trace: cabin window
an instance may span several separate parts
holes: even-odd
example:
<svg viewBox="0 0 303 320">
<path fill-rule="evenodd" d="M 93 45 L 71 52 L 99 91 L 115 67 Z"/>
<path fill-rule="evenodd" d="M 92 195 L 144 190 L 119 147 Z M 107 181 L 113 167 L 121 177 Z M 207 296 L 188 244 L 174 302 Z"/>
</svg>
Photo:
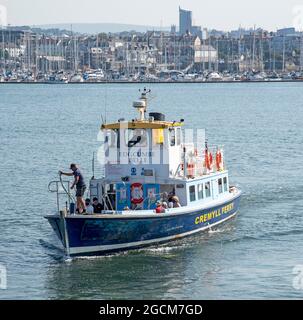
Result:
<svg viewBox="0 0 303 320">
<path fill-rule="evenodd" d="M 218 186 L 219 194 L 222 193 L 223 193 L 223 191 L 222 178 L 218 179 Z"/>
<path fill-rule="evenodd" d="M 206 198 L 210 197 L 211 196 L 210 183 L 211 182 L 206 182 L 205 185 L 205 194 Z"/>
<path fill-rule="evenodd" d="M 224 177 L 223 180 L 224 192 L 227 192 L 228 190 L 227 181 L 227 177 Z"/>
<path fill-rule="evenodd" d="M 198 199 L 200 200 L 204 198 L 203 193 L 203 184 L 199 184 L 198 187 Z"/>
<path fill-rule="evenodd" d="M 119 136 L 116 131 L 112 130 L 107 130 L 105 137 L 105 141 L 104 142 L 110 147 L 117 147 L 118 140 Z"/>
<path fill-rule="evenodd" d="M 189 187 L 190 201 L 192 202 L 196 200 L 195 187 L 194 185 Z"/>
<path fill-rule="evenodd" d="M 154 145 L 161 144 L 163 145 L 164 143 L 164 130 L 162 129 L 154 129 L 153 131 L 152 129 L 153 141 Z"/>
<path fill-rule="evenodd" d="M 128 129 L 130 130 L 126 130 L 126 137 L 127 145 L 129 148 L 134 147 L 146 147 L 147 145 L 147 133 L 145 129 Z"/>
<path fill-rule="evenodd" d="M 176 137 L 175 130 L 176 129 L 172 128 L 169 130 L 170 142 L 170 146 L 175 146 L 176 144 Z"/>
<path fill-rule="evenodd" d="M 177 143 L 178 147 L 181 143 L 181 129 L 179 128 L 177 128 L 176 145 Z"/>
</svg>

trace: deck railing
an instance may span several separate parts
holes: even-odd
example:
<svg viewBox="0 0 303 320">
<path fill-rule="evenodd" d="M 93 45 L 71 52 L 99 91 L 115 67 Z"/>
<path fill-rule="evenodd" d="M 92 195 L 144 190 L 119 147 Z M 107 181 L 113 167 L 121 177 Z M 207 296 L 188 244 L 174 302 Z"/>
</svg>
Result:
<svg viewBox="0 0 303 320">
<path fill-rule="evenodd" d="M 191 178 L 197 177 L 205 175 L 208 175 L 212 173 L 219 172 L 226 170 L 226 165 L 224 159 L 224 153 L 223 146 L 209 146 L 208 149 L 208 159 L 206 159 L 205 150 L 200 151 L 196 150 L 193 152 L 186 155 L 186 177 Z M 184 176 L 184 160 L 178 167 L 174 175 L 174 177 L 180 176 Z"/>
<path fill-rule="evenodd" d="M 54 193 L 56 193 L 56 195 L 57 209 L 59 214 L 61 209 L 60 200 L 60 196 L 64 196 L 66 197 L 65 200 L 66 209 L 69 210 L 70 206 L 71 203 L 75 203 L 75 199 L 71 193 L 70 185 L 69 181 L 65 181 L 60 180 L 56 181 L 51 181 L 48 186 L 48 188 L 49 192 Z"/>
</svg>

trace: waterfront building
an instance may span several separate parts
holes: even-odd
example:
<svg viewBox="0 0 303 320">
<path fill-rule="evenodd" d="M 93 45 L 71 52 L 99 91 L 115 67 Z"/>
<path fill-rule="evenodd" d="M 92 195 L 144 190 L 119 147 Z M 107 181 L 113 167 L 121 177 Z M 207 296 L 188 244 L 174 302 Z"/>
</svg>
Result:
<svg viewBox="0 0 303 320">
<path fill-rule="evenodd" d="M 192 31 L 192 12 L 187 10 L 181 9 L 181 7 L 179 7 L 179 31 L 180 35 L 183 35 L 187 33 L 191 33 Z"/>
<path fill-rule="evenodd" d="M 176 70 L 185 74 L 207 70 L 213 70 L 221 72 L 227 71 L 231 73 L 244 73 L 248 71 L 259 72 L 295 72 L 303 70 L 303 38 L 302 33 L 296 32 L 292 29 L 282 29 L 277 32 L 269 32 L 256 28 L 248 30 L 241 29 L 229 32 L 203 29 L 191 25 L 191 32 L 177 33 L 174 25 L 170 31 L 155 30 L 142 33 L 133 31 L 114 34 L 108 34 L 102 33 L 94 35 L 74 34 L 52 34 L 48 31 L 43 34 L 21 27 L 20 30 L 0 29 L 0 76 L 8 72 L 27 72 L 34 75 L 62 72 L 73 74 L 100 69 L 109 79 L 121 76 L 143 78 L 147 75 L 155 75 L 164 70 Z"/>
<path fill-rule="evenodd" d="M 172 25 L 171 28 L 170 33 L 172 34 L 170 35 L 174 35 L 178 32 L 177 31 L 176 25 Z"/>
<path fill-rule="evenodd" d="M 202 38 L 202 31 L 201 26 L 192 26 L 192 28 L 191 32 L 193 36 L 197 36 L 201 38 Z"/>
<path fill-rule="evenodd" d="M 208 64 L 214 63 L 212 64 L 217 63 L 218 57 L 218 53 L 216 49 L 213 46 L 209 45 L 203 45 L 202 46 L 201 41 L 198 37 L 195 42 L 195 51 L 194 62 L 197 63 L 210 63 Z"/>
<path fill-rule="evenodd" d="M 283 36 L 294 35 L 296 34 L 296 32 L 295 28 L 291 27 L 287 27 L 289 28 L 278 29 L 277 31 L 277 35 L 279 36 Z"/>
</svg>

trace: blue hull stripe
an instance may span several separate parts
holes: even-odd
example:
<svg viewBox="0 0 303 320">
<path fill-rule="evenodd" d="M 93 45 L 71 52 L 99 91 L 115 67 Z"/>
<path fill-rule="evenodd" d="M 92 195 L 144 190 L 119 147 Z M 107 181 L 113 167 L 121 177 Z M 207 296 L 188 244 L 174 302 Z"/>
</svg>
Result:
<svg viewBox="0 0 303 320">
<path fill-rule="evenodd" d="M 240 202 L 240 193 L 237 196 L 230 198 L 225 202 L 217 203 L 211 207 L 198 209 L 196 208 L 188 213 L 159 215 L 154 214 L 150 217 L 146 216 L 141 217 L 137 215 L 124 217 L 123 215 L 90 216 L 88 217 L 82 216 L 66 217 L 65 222 L 67 230 L 67 239 L 69 244 L 67 252 L 73 255 L 84 253 L 100 252 L 99 253 L 138 247 L 147 245 L 176 239 L 200 232 L 225 221 L 236 215 L 238 211 Z M 47 218 L 65 247 L 65 240 L 62 235 L 65 234 L 64 229 L 64 224 L 59 216 L 48 216 Z"/>
<path fill-rule="evenodd" d="M 189 236 L 202 231 L 209 230 L 210 228 L 220 224 L 234 217 L 238 213 L 236 212 L 226 218 L 219 221 L 210 225 L 205 226 L 201 228 L 186 232 L 186 233 L 160 238 L 135 242 L 110 245 L 91 246 L 83 247 L 78 247 L 70 248 L 70 255 L 80 255 L 86 253 L 96 253 L 109 252 L 134 248 L 137 248 L 158 243 L 166 242 Z"/>
</svg>

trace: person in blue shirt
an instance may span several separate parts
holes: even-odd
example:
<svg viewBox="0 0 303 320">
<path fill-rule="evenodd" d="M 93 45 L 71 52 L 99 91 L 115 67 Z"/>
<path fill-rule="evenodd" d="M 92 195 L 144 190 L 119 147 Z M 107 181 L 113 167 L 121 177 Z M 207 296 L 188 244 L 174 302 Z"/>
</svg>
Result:
<svg viewBox="0 0 303 320">
<path fill-rule="evenodd" d="M 60 175 L 70 176 L 74 176 L 74 181 L 71 186 L 71 190 L 72 189 L 76 188 L 77 207 L 79 214 L 85 213 L 86 207 L 85 202 L 83 198 L 86 188 L 86 186 L 83 175 L 77 165 L 73 163 L 70 166 L 71 171 L 72 169 L 72 173 L 67 173 L 60 171 L 59 170 Z"/>
</svg>

